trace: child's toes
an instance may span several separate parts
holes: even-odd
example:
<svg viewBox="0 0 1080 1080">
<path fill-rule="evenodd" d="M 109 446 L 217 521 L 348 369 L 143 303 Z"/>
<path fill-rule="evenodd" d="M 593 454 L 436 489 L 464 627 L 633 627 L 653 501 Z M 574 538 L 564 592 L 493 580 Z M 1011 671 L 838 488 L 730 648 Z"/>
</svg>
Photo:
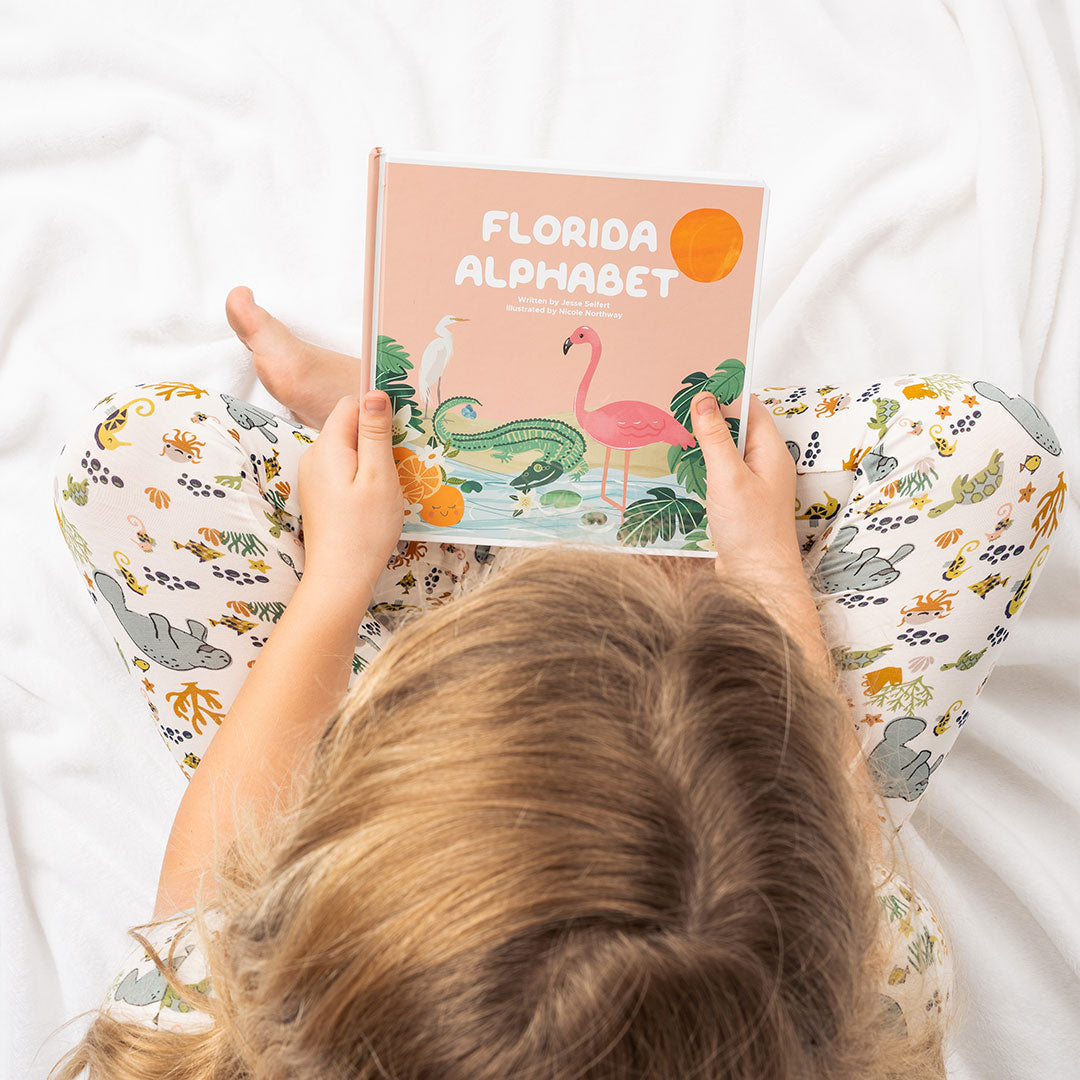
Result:
<svg viewBox="0 0 1080 1080">
<path fill-rule="evenodd" d="M 226 300 L 226 313 L 230 325 L 239 338 L 252 352 L 270 355 L 279 355 L 299 352 L 302 343 L 280 322 L 255 303 L 252 291 L 246 286 L 238 286 L 230 291 Z"/>
</svg>

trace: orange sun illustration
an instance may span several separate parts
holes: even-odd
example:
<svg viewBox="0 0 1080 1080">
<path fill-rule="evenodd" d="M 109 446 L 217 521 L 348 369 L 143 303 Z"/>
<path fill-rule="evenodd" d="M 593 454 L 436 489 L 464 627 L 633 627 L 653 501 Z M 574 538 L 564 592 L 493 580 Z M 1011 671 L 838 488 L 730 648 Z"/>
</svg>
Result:
<svg viewBox="0 0 1080 1080">
<path fill-rule="evenodd" d="M 735 266 L 741 254 L 743 243 L 743 233 L 738 221 L 729 212 L 716 208 L 699 208 L 686 213 L 675 224 L 670 235 L 670 250 L 679 271 L 687 277 L 700 282 L 714 282 L 727 276 Z"/>
</svg>

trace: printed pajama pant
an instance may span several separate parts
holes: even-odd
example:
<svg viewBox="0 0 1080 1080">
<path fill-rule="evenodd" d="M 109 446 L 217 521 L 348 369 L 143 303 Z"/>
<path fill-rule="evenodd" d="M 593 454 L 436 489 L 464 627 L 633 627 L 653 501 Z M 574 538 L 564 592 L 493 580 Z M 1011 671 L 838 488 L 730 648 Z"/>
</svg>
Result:
<svg viewBox="0 0 1080 1080">
<path fill-rule="evenodd" d="M 1058 440 L 1044 415 L 1029 402 L 981 379 L 970 382 L 949 373 L 884 377 L 870 385 L 767 387 L 757 393 L 773 414 L 798 467 L 796 517 L 806 567 L 864 750 L 898 828 L 909 817 L 966 724 L 979 713 L 976 700 L 1048 557 L 1067 489 Z M 298 583 L 304 564 L 297 482 L 299 457 L 318 433 L 249 403 L 186 382 L 139 384 L 108 395 L 73 429 L 58 458 L 54 496 L 58 521 L 76 565 L 126 668 L 139 685 L 154 723 L 186 778 L 191 776 Z M 500 549 L 402 540 L 388 562 L 358 635 L 350 683 L 360 676 L 405 613 L 441 605 L 484 580 L 498 565 Z"/>
</svg>

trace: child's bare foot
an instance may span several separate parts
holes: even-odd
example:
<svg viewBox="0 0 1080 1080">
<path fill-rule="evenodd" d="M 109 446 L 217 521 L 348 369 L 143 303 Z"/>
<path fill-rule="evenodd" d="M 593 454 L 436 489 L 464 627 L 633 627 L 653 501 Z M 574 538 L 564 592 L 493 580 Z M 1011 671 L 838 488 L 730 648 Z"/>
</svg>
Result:
<svg viewBox="0 0 1080 1080">
<path fill-rule="evenodd" d="M 230 326 L 253 354 L 253 363 L 257 376 L 273 397 L 285 406 L 306 426 L 319 429 L 341 396 L 362 391 L 360 359 L 325 349 L 299 339 L 279 321 L 255 303 L 251 290 L 245 286 L 238 286 L 230 291 L 226 300 L 226 313 Z"/>
</svg>

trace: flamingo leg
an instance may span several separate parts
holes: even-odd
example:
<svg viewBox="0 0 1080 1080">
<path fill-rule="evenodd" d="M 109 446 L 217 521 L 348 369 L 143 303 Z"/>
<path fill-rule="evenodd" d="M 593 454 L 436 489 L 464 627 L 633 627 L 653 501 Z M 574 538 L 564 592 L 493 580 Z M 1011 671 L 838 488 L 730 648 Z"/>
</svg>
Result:
<svg viewBox="0 0 1080 1080">
<path fill-rule="evenodd" d="M 624 468 L 624 483 L 622 501 L 622 508 L 624 514 L 625 512 L 627 497 L 628 475 L 630 456 L 631 451 L 627 450 L 625 453 Z"/>
<path fill-rule="evenodd" d="M 604 471 L 602 478 L 601 491 L 601 497 L 613 506 L 623 511 L 625 507 L 614 499 L 606 495 L 606 481 L 611 453 L 611 448 L 607 448 L 606 453 Z"/>
<path fill-rule="evenodd" d="M 608 472 L 609 464 L 611 453 L 611 448 L 606 448 L 606 453 L 601 485 L 601 498 L 610 503 L 617 505 L 611 498 L 607 497 L 605 493 L 606 487 L 606 479 Z"/>
</svg>

